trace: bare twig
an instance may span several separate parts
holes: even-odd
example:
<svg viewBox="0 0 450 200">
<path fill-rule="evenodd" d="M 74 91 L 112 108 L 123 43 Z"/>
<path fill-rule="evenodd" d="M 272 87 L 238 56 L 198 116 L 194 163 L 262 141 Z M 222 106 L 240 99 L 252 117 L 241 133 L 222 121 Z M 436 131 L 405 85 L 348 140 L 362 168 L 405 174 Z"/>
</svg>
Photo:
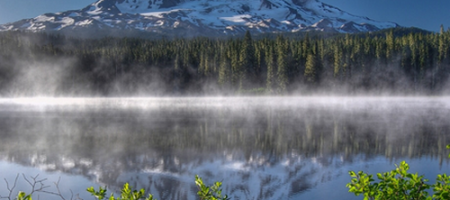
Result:
<svg viewBox="0 0 450 200">
<path fill-rule="evenodd" d="M 19 175 L 18 173 L 15 179 L 12 187 L 9 186 L 9 182 L 5 179 L 7 178 L 4 179 L 6 183 L 7 189 L 9 192 L 8 196 L 0 196 L 0 198 L 5 199 L 11 200 L 11 197 L 14 190 L 16 186 L 19 176 Z"/>
<path fill-rule="evenodd" d="M 45 191 L 45 189 L 50 187 L 51 186 L 47 186 L 43 183 L 48 179 L 41 179 L 39 180 L 37 179 L 39 175 L 38 173 L 35 177 L 30 177 L 32 181 L 30 181 L 23 173 L 22 175 L 23 177 L 26 182 L 31 186 L 31 190 L 30 195 L 32 195 L 36 192 L 41 192 Z"/>
<path fill-rule="evenodd" d="M 51 186 L 45 184 L 46 178 L 42 179 L 39 179 L 39 174 L 35 176 L 26 177 L 25 174 L 22 174 L 23 179 L 28 183 L 31 188 L 31 192 L 28 194 L 32 195 L 36 193 L 43 193 L 57 196 L 63 200 L 84 200 L 79 197 L 78 193 L 75 198 L 72 190 L 70 190 L 71 195 L 70 199 L 66 199 L 62 194 L 60 188 L 60 183 L 61 177 L 59 177 L 58 181 L 54 183 L 56 190 L 56 192 L 50 191 L 47 189 L 51 187 Z M 12 200 L 16 197 L 12 195 L 16 187 L 18 181 L 19 175 L 18 173 L 17 175 L 12 186 L 10 184 L 5 177 L 6 186 L 9 193 L 8 196 L 1 196 L 0 194 L 0 199 L 5 199 Z M 38 200 L 41 198 L 38 194 Z"/>
<path fill-rule="evenodd" d="M 62 178 L 59 177 L 57 182 L 54 182 L 55 187 L 57 191 L 58 192 L 42 191 L 41 192 L 49 194 L 58 196 L 59 197 L 63 200 L 67 200 L 66 199 L 62 194 L 59 186 L 60 182 L 60 179 Z M 72 190 L 70 190 L 71 194 L 70 200 L 74 200 L 74 195 Z M 80 199 L 78 193 L 77 195 L 77 199 L 81 200 L 81 197 Z"/>
</svg>

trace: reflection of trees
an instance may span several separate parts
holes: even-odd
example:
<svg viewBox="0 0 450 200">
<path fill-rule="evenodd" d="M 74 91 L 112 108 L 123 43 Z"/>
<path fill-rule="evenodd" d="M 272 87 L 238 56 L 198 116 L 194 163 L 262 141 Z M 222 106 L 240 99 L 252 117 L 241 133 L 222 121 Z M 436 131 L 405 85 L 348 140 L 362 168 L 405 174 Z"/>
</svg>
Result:
<svg viewBox="0 0 450 200">
<path fill-rule="evenodd" d="M 101 182 L 118 186 L 123 183 L 119 181 L 124 172 L 137 173 L 130 175 L 136 184 L 158 193 L 162 199 L 185 199 L 193 193 L 193 188 L 175 176 L 148 174 L 148 178 L 139 178 L 139 172 L 145 169 L 155 169 L 170 174 L 185 174 L 204 164 L 219 160 L 245 161 L 244 167 L 251 168 L 249 172 L 236 172 L 235 176 L 244 183 L 252 176 L 259 176 L 259 194 L 252 194 L 248 184 L 233 184 L 228 191 L 265 199 L 275 197 L 275 192 L 287 186 L 290 194 L 303 191 L 317 184 L 309 180 L 320 172 L 294 160 L 299 157 L 307 159 L 315 158 L 321 166 L 335 166 L 335 157 L 343 157 L 344 162 L 351 162 L 354 157 L 358 155 L 367 159 L 381 155 L 389 158 L 430 156 L 445 159 L 447 152 L 444 147 L 450 140 L 447 135 L 450 129 L 448 116 L 436 111 L 416 108 L 413 113 L 401 109 L 377 111 L 369 110 L 356 111 L 341 109 L 319 108 L 299 108 L 283 107 L 279 109 L 270 108 L 246 109 L 235 110 L 228 108 L 205 109 L 157 110 L 129 112 L 124 111 L 79 113 L 56 112 L 43 115 L 36 113 L 15 113 L 1 116 L 0 124 L 1 128 L 0 152 L 11 161 L 27 165 L 54 165 L 53 170 L 79 174 L 94 178 Z M 283 169 L 284 177 L 261 173 L 263 169 L 280 166 L 280 161 L 292 163 Z M 201 172 L 212 178 L 216 176 L 214 169 L 210 169 Z M 71 161 L 73 165 L 67 165 L 67 161 Z M 93 174 L 97 170 L 101 175 Z M 187 186 L 188 190 L 181 190 Z"/>
</svg>

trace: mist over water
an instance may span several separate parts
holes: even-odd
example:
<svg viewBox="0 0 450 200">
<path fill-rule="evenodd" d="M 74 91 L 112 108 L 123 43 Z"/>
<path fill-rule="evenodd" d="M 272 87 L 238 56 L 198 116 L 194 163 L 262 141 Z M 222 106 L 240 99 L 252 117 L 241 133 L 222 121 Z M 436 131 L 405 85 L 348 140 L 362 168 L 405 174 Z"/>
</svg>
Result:
<svg viewBox="0 0 450 200">
<path fill-rule="evenodd" d="M 71 182 L 60 189 L 75 189 L 72 185 L 91 186 L 103 185 L 117 192 L 126 181 L 134 187 L 144 188 L 158 199 L 195 199 L 196 189 L 193 180 L 197 173 L 208 183 L 222 180 L 225 193 L 236 199 L 329 199 L 330 195 L 344 199 L 356 198 L 344 186 L 350 179 L 347 174 L 348 170 L 363 170 L 372 173 L 391 170 L 401 159 L 411 163 L 411 171 L 426 175 L 432 181 L 437 173 L 448 173 L 448 151 L 444 148 L 450 141 L 450 98 L 446 97 L 238 97 L 230 98 L 214 97 L 208 98 L 186 97 L 182 98 L 28 98 L 0 99 L 0 155 L 1 179 L 8 175 L 8 180 L 14 179 L 11 174 L 24 173 L 28 176 L 49 176 L 49 186 L 61 176 L 61 182 Z M 90 199 L 84 190 L 78 192 L 83 199 Z M 22 190 L 28 191 L 27 184 L 21 184 Z M 325 197 L 322 191 L 330 191 Z"/>
</svg>

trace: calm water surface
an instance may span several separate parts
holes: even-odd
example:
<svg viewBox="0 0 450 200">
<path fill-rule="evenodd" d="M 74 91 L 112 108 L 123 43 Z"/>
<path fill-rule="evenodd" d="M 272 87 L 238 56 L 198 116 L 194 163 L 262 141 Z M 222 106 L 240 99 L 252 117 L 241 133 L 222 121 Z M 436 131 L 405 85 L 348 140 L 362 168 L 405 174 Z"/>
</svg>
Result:
<svg viewBox="0 0 450 200">
<path fill-rule="evenodd" d="M 0 99 L 0 178 L 7 181 L 0 183 L 0 196 L 6 196 L 8 192 L 6 182 L 11 186 L 19 173 L 16 190 L 30 191 L 30 185 L 23 179 L 38 176 L 37 180 L 46 178 L 47 191 L 57 191 L 53 183 L 59 181 L 60 191 L 70 199 L 70 190 L 81 199 L 93 199 L 84 190 L 90 186 L 107 186 L 110 191 L 118 191 L 126 181 L 134 187 L 144 188 L 160 200 L 183 199 L 195 199 L 196 189 L 193 179 L 197 173 L 208 183 L 222 180 L 224 192 L 234 199 L 360 199 L 349 193 L 345 185 L 350 179 L 347 172 L 351 170 L 362 170 L 373 173 L 391 170 L 399 161 L 406 160 L 411 166 L 411 171 L 424 175 L 433 182 L 437 173 L 450 173 L 446 144 L 450 144 L 450 97 L 410 97 L 406 98 L 394 97 L 267 97 L 261 98 L 140 98 L 72 99 L 44 98 Z M 55 196 L 36 193 L 42 199 L 61 199 Z"/>
</svg>

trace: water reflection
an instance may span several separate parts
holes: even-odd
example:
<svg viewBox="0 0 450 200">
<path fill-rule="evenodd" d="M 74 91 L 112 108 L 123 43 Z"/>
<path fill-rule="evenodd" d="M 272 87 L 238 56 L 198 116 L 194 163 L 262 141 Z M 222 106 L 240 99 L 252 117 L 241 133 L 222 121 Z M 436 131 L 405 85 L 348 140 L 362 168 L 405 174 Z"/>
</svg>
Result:
<svg viewBox="0 0 450 200">
<path fill-rule="evenodd" d="M 0 101 L 0 136 L 0 156 L 6 161 L 49 171 L 56 171 L 83 176 L 98 183 L 118 190 L 125 181 L 136 187 L 146 188 L 159 199 L 194 199 L 196 191 L 193 181 L 195 174 L 200 174 L 205 180 L 224 181 L 224 192 L 236 199 L 288 199 L 346 174 L 349 166 L 356 162 L 372 162 L 384 157 L 392 160 L 398 158 L 429 158 L 437 160 L 440 166 L 444 164 L 448 153 L 444 147 L 450 142 L 448 135 L 450 128 L 450 99 L 446 98 L 229 98 L 192 98 L 168 99 L 63 99 L 48 103 L 48 99 L 33 100 L 29 99 Z M 341 188 L 346 183 L 339 183 Z"/>
</svg>

